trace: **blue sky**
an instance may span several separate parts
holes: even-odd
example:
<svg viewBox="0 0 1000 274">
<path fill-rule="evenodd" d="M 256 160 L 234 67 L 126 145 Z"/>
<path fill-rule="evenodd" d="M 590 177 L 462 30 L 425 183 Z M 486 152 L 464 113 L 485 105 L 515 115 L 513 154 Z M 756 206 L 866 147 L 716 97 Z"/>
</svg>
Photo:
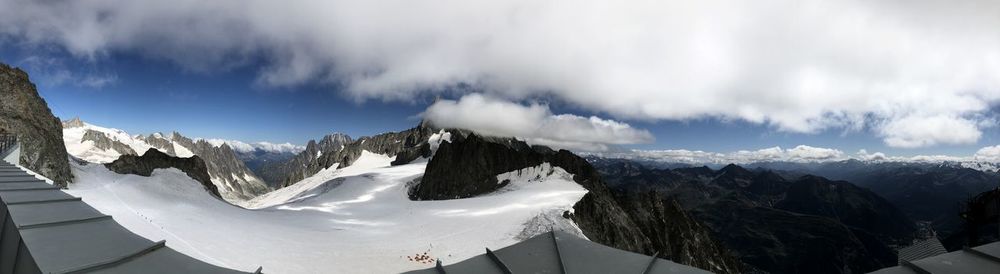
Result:
<svg viewBox="0 0 1000 274">
<path fill-rule="evenodd" d="M 302 144 L 332 132 L 342 132 L 356 137 L 409 128 L 418 122 L 416 116 L 433 103 L 433 97 L 425 96 L 410 102 L 367 100 L 360 102 L 343 95 L 335 86 L 319 84 L 287 88 L 264 87 L 254 82 L 260 66 L 251 65 L 229 70 L 207 72 L 186 70 L 170 62 L 120 54 L 92 59 L 78 58 L 57 50 L 40 51 L 5 43 L 1 57 L 3 62 L 26 69 L 55 115 L 63 119 L 79 116 L 89 123 L 122 129 L 132 133 L 144 133 L 178 131 L 192 137 L 231 139 L 251 142 L 262 141 Z M 800 145 L 835 148 L 851 154 L 862 148 L 901 156 L 924 155 L 970 155 L 982 147 L 1000 142 L 996 128 L 988 130 L 978 144 L 909 149 L 890 148 L 881 139 L 863 131 L 829 130 L 814 134 L 782 132 L 769 126 L 741 121 L 723 121 L 712 117 L 680 121 L 625 120 L 633 126 L 651 131 L 656 142 L 624 146 L 639 149 L 682 149 L 724 152 L 761 149 L 776 146 L 790 148 Z M 113 81 L 97 87 L 55 77 L 63 69 L 81 79 L 87 75 L 112 76 Z M 553 112 L 608 117 L 607 113 L 594 113 L 557 101 L 548 101 Z M 58 60 L 58 64 L 45 66 L 32 61 L 32 57 Z"/>
<path fill-rule="evenodd" d="M 971 5 L 853 1 L 790 3 L 772 6 L 730 1 L 687 3 L 670 1 L 612 5 L 597 1 L 568 5 L 523 1 L 486 2 L 466 1 L 431 7 L 416 1 L 386 5 L 377 1 L 334 1 L 318 3 L 247 1 L 154 3 L 65 1 L 23 2 L 23 9 L 0 11 L 0 61 L 27 69 L 56 115 L 66 119 L 77 116 L 91 123 L 141 133 L 176 130 L 188 136 L 301 144 L 335 131 L 360 136 L 413 127 L 420 112 L 441 125 L 464 127 L 499 135 L 516 135 L 540 144 L 600 150 L 609 145 L 640 149 L 681 149 L 723 152 L 804 145 L 837 149 L 850 156 L 861 149 L 897 156 L 932 155 L 971 156 L 983 147 L 1000 145 L 1000 35 L 1000 18 L 982 6 L 1000 5 L 993 0 Z"/>
</svg>

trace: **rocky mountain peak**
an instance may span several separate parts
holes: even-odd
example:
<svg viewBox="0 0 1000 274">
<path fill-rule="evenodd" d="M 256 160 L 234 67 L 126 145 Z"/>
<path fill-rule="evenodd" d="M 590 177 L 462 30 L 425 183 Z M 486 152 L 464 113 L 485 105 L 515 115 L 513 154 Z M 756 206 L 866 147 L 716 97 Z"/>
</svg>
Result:
<svg viewBox="0 0 1000 274">
<path fill-rule="evenodd" d="M 85 123 L 78 117 L 75 117 L 69 120 L 65 121 L 62 122 L 62 124 L 63 128 L 67 128 L 84 127 Z"/>
<path fill-rule="evenodd" d="M 66 149 L 63 141 L 61 121 L 54 116 L 44 100 L 38 93 L 34 84 L 30 82 L 28 75 L 23 70 L 0 63 L 0 132 L 14 133 L 18 136 L 18 140 L 21 146 L 19 164 L 24 167 L 39 173 L 52 180 L 58 185 L 64 186 L 72 180 L 73 176 L 70 170 Z"/>
</svg>

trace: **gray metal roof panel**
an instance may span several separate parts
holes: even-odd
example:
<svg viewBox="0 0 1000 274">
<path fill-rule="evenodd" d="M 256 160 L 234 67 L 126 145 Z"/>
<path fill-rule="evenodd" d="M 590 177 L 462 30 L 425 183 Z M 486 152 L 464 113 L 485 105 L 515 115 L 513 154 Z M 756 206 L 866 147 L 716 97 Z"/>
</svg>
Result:
<svg viewBox="0 0 1000 274">
<path fill-rule="evenodd" d="M 12 182 L 4 183 L 0 184 L 0 191 L 7 190 L 18 190 L 41 189 L 59 189 L 44 182 L 38 181 L 33 182 Z"/>
<path fill-rule="evenodd" d="M 152 246 L 155 243 L 130 232 L 111 219 L 106 219 L 101 221 L 76 223 L 72 224 L 24 229 L 20 231 L 22 239 L 43 272 L 56 272 L 74 269 L 96 263 L 109 261 L 128 256 Z"/>
<path fill-rule="evenodd" d="M 74 220 L 88 219 L 97 217 L 104 216 L 102 213 L 80 201 L 33 204 L 16 204 L 7 206 L 10 215 L 19 226 L 29 226 L 33 225 Z"/>
<path fill-rule="evenodd" d="M 912 262 L 914 265 L 931 273 L 969 274 L 982 273 L 996 273 L 1000 272 L 1000 265 L 993 261 L 962 251 L 955 251 L 957 252 L 948 253 Z"/>
<path fill-rule="evenodd" d="M 994 243 L 983 245 L 973 248 L 972 249 L 976 250 L 989 255 L 1000 258 L 1000 242 L 994 242 Z"/>
<path fill-rule="evenodd" d="M 598 244 L 575 237 L 557 233 L 556 237 L 567 273 L 612 273 L 616 272 L 623 273 L 641 273 L 646 269 L 652 258 L 647 256 L 616 249 Z"/>
<path fill-rule="evenodd" d="M 126 230 L 109 218 L 102 221 L 86 222 L 21 230 L 22 238 L 29 248 L 39 267 L 43 272 L 62 271 L 77 269 L 98 263 L 111 261 L 132 255 L 155 244 Z"/>
<path fill-rule="evenodd" d="M 19 250 L 4 249 L 5 255 L 11 252 L 25 252 L 17 256 L 34 262 L 29 268 L 37 265 L 38 269 L 13 270 L 45 273 L 75 271 L 110 273 L 246 273 L 212 265 L 182 254 L 164 246 L 163 242 L 152 242 L 129 231 L 113 220 L 80 200 L 12 166 L 0 164 L 0 210 L 8 225 L 4 228 L 14 235 L 4 235 L 2 239 L 20 239 L 23 245 L 12 245 Z"/>
<path fill-rule="evenodd" d="M 463 261 L 453 264 L 444 266 L 445 270 L 450 273 L 468 273 L 497 274 L 503 274 L 502 270 L 488 257 L 483 255 L 479 255 Z M 437 271 L 432 268 L 428 273 L 435 273 Z"/>
<path fill-rule="evenodd" d="M 21 176 L 18 176 L 0 177 L 0 183 L 15 182 L 43 182 L 43 181 L 35 177 L 30 175 L 25 174 Z"/>
<path fill-rule="evenodd" d="M 555 232 L 561 254 L 568 273 L 643 273 L 651 262 L 655 260 L 649 273 L 699 273 L 710 274 L 711 272 L 662 259 L 617 249 L 599 244 L 561 232 Z"/>
<path fill-rule="evenodd" d="M 559 256 L 556 249 L 551 233 L 546 233 L 534 237 L 513 245 L 494 251 L 497 256 L 503 259 L 513 273 L 562 273 Z"/>
<path fill-rule="evenodd" d="M 705 274 L 711 272 L 661 259 L 609 247 L 562 232 L 553 232 L 539 235 L 493 252 L 498 260 L 513 273 L 687 273 Z M 488 254 L 476 256 L 466 260 L 443 267 L 446 273 L 504 273 L 497 262 L 492 259 Z M 435 267 L 421 270 L 406 272 L 410 274 L 438 273 Z M 649 268 L 649 272 L 645 272 L 651 262 L 656 262 Z"/>
<path fill-rule="evenodd" d="M 33 201 L 40 201 L 64 199 L 69 198 L 73 198 L 73 196 L 58 190 L 40 190 L 38 191 L 14 191 L 0 192 L 0 199 L 5 203 L 17 203 Z"/>
<path fill-rule="evenodd" d="M 116 265 L 101 269 L 95 270 L 89 273 L 113 274 L 122 273 L 166 274 L 179 273 L 197 274 L 204 273 L 246 273 L 205 263 L 192 263 L 192 258 L 168 248 L 161 248 L 154 251 Z"/>
<path fill-rule="evenodd" d="M 870 274 L 921 274 L 909 268 L 901 266 L 897 266 L 895 267 L 884 268 L 874 272 L 870 272 Z"/>
</svg>

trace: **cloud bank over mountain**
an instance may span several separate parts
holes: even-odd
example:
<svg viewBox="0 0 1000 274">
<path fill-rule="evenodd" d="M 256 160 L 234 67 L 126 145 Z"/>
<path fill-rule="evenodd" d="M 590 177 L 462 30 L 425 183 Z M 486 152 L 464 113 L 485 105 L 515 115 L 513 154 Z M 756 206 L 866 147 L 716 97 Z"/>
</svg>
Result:
<svg viewBox="0 0 1000 274">
<path fill-rule="evenodd" d="M 568 114 L 553 114 L 547 105 L 534 103 L 527 106 L 478 94 L 469 94 L 458 100 L 438 100 L 421 115 L 438 127 L 469 129 L 483 134 L 497 136 L 516 136 L 524 139 L 529 143 L 587 151 L 607 151 L 607 144 L 616 145 L 650 143 L 655 139 L 649 131 L 633 128 L 628 124 L 612 120 L 602 119 L 596 116 L 584 117 Z"/>
<path fill-rule="evenodd" d="M 13 36 L 28 44 L 56 45 L 81 58 L 98 60 L 110 52 L 124 52 L 170 61 L 195 72 L 228 69 L 264 62 L 256 81 L 263 86 L 291 87 L 312 82 L 344 87 L 343 94 L 357 100 L 410 100 L 421 95 L 477 92 L 519 103 L 541 96 L 558 99 L 595 113 L 606 113 L 615 119 L 671 120 L 710 119 L 748 121 L 784 132 L 815 133 L 830 130 L 874 133 L 888 146 L 903 148 L 975 144 L 996 120 L 995 108 L 1000 101 L 1000 9 L 1000 1 L 909 1 L 887 0 L 805 1 L 783 0 L 749 1 L 638 1 L 611 3 L 604 1 L 436 1 L 434 6 L 422 1 L 193 1 L 147 2 L 102 0 L 82 1 L 0 0 L 0 27 L 0 36 Z M 618 122 L 606 120 L 585 122 L 571 116 L 572 123 Z"/>
<path fill-rule="evenodd" d="M 266 152 L 283 153 L 290 153 L 295 154 L 305 150 L 305 146 L 295 145 L 288 143 L 280 143 L 262 142 L 248 143 L 236 140 L 216 139 L 198 139 L 203 140 L 217 147 L 226 144 L 235 151 L 244 153 L 253 152 L 258 149 Z"/>
<path fill-rule="evenodd" d="M 780 147 L 774 147 L 755 150 L 741 150 L 727 153 L 680 149 L 672 150 L 641 150 L 621 151 L 586 153 L 592 155 L 610 158 L 638 159 L 668 163 L 679 163 L 696 165 L 709 164 L 723 165 L 732 163 L 737 164 L 745 164 L 763 162 L 780 162 L 815 163 L 841 161 L 851 159 L 874 162 L 910 162 L 933 163 L 951 162 L 966 163 L 988 163 L 987 168 L 992 171 L 1000 169 L 1000 145 L 985 147 L 972 155 L 964 156 L 938 155 L 890 156 L 880 152 L 872 152 L 862 149 L 852 155 L 837 149 L 800 145 L 790 149 L 784 149 Z M 972 168 L 976 167 L 972 165 L 963 165 Z"/>
</svg>

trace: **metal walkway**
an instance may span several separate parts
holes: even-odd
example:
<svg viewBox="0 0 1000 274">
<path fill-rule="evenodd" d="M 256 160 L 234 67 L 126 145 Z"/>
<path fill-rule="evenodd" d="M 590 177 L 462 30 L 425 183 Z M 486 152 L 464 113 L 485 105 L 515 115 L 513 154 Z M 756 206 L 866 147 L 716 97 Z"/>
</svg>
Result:
<svg viewBox="0 0 1000 274">
<path fill-rule="evenodd" d="M 164 241 L 154 242 L 132 233 L 114 221 L 112 217 L 103 214 L 82 201 L 29 174 L 20 168 L 0 160 L 0 219 L 4 220 L 0 233 L 0 274 L 15 273 L 246 273 L 212 265 L 180 253 L 166 246 Z"/>
<path fill-rule="evenodd" d="M 900 266 L 885 268 L 871 273 L 876 274 L 926 274 L 930 273 L 937 274 L 976 274 L 980 273 L 987 274 L 993 274 L 1000 273 L 1000 241 L 975 247 L 943 254 L 914 261 L 904 261 Z"/>
<path fill-rule="evenodd" d="M 437 267 L 409 272 L 406 274 L 481 273 L 485 274 L 492 273 L 506 274 L 515 273 L 568 273 L 572 274 L 605 273 L 640 273 L 644 274 L 655 273 L 677 273 L 706 274 L 711 272 L 663 259 L 617 249 L 592 242 L 564 232 L 552 232 L 542 234 L 516 244 L 494 251 L 486 249 L 486 253 L 457 263 L 445 266 L 439 261 Z"/>
</svg>

